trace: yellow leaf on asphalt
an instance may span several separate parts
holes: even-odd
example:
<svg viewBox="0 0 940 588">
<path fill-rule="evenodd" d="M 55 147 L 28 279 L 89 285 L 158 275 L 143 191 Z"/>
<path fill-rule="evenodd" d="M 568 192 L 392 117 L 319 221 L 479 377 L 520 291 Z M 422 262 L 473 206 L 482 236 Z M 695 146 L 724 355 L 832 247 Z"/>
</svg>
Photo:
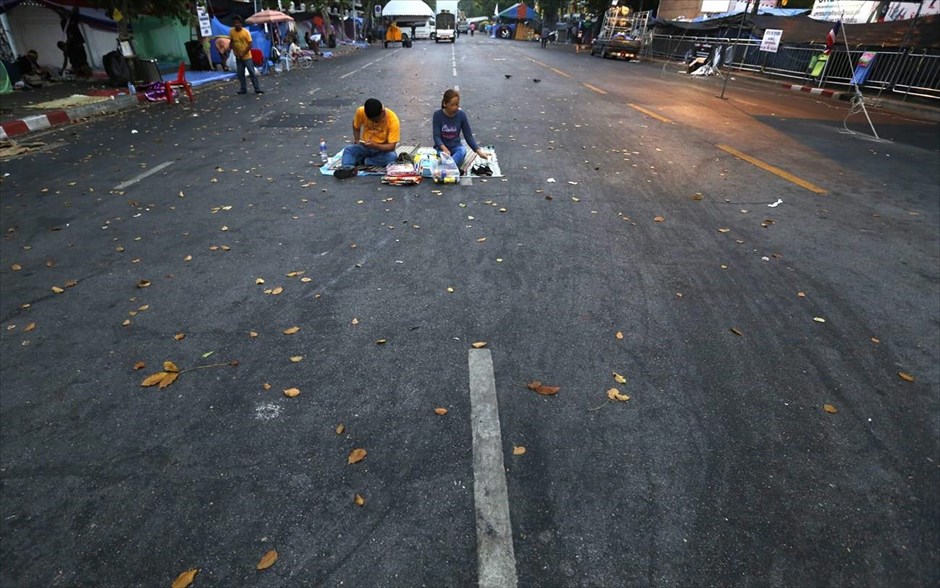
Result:
<svg viewBox="0 0 940 588">
<path fill-rule="evenodd" d="M 263 570 L 269 568 L 276 562 L 278 558 L 278 553 L 274 550 L 270 550 L 265 554 L 258 563 L 256 567 L 257 570 Z"/>
<path fill-rule="evenodd" d="M 161 389 L 165 388 L 175 382 L 179 375 L 179 372 L 167 372 L 165 376 L 161 380 L 158 387 Z"/>
<path fill-rule="evenodd" d="M 35 322 L 31 322 L 25 326 L 23 330 L 23 332 L 29 332 L 33 331 L 36 327 L 36 323 Z"/>
<path fill-rule="evenodd" d="M 721 228 L 717 230 L 721 233 L 725 233 L 730 232 L 730 229 L 726 228 Z"/>
<path fill-rule="evenodd" d="M 806 293 L 802 291 L 801 291 L 797 293 L 797 296 L 802 298 L 806 297 Z"/>
<path fill-rule="evenodd" d="M 64 289 L 61 288 L 57 286 L 53 286 L 51 289 L 53 293 L 59 294 L 64 292 Z"/>
<path fill-rule="evenodd" d="M 341 423 L 335 428 L 335 431 L 337 435 L 341 435 L 345 430 L 345 425 Z"/>
<path fill-rule="evenodd" d="M 182 259 L 186 262 L 188 262 L 192 260 L 193 259 L 192 255 L 187 255 Z"/>
<path fill-rule="evenodd" d="M 821 317 L 814 317 L 814 319 L 812 319 L 816 322 L 823 323 L 827 322 L 825 321 L 827 320 Z"/>
<path fill-rule="evenodd" d="M 293 271 L 286 274 L 287 277 L 297 277 L 302 275 L 306 272 L 304 271 Z"/>
<path fill-rule="evenodd" d="M 312 281 L 312 278 L 308 277 L 304 277 L 299 280 L 303 283 L 308 283 Z"/>
<path fill-rule="evenodd" d="M 559 387 L 553 387 L 544 385 L 541 381 L 535 381 L 529 382 L 526 387 L 542 395 L 553 395 L 557 393 L 560 389 Z"/>
<path fill-rule="evenodd" d="M 264 279 L 262 278 L 257 278 L 255 282 L 256 285 L 261 285 L 265 283 Z"/>
<path fill-rule="evenodd" d="M 258 333 L 254 331 L 250 331 L 249 333 L 249 337 L 251 338 L 255 338 L 258 337 Z"/>
<path fill-rule="evenodd" d="M 453 293 L 455 291 L 453 287 L 447 287 L 447 292 L 449 293 Z"/>
<path fill-rule="evenodd" d="M 513 449 L 513 455 L 520 455 L 525 454 L 526 450 L 527 449 L 523 446 L 514 446 Z"/>
<path fill-rule="evenodd" d="M 133 369 L 136 370 L 142 369 L 146 366 L 145 362 L 141 361 L 139 361 L 134 364 Z"/>
<path fill-rule="evenodd" d="M 837 408 L 830 404 L 825 404 L 823 407 L 824 411 L 831 414 L 834 414 L 838 412 Z"/>
<path fill-rule="evenodd" d="M 442 416 L 447 414 L 448 410 L 445 408 L 435 408 L 434 411 L 436 414 Z"/>
<path fill-rule="evenodd" d="M 661 223 L 665 221 L 665 217 L 664 216 L 659 215 L 655 217 L 654 216 L 654 221 L 657 222 Z"/>
<path fill-rule="evenodd" d="M 388 341 L 385 339 L 380 339 L 376 341 L 377 346 L 378 345 L 382 345 L 386 343 Z"/>
<path fill-rule="evenodd" d="M 608 399 L 618 401 L 624 402 L 629 400 L 632 398 L 628 395 L 623 394 L 616 388 L 612 388 L 607 391 L 607 395 Z"/>
<path fill-rule="evenodd" d="M 270 294 L 274 295 L 278 295 L 283 292 L 283 288 L 279 286 L 276 287 L 270 291 Z"/>
<path fill-rule="evenodd" d="M 291 362 L 296 363 L 302 361 L 303 357 L 303 356 L 291 356 L 290 359 Z"/>
<path fill-rule="evenodd" d="M 356 448 L 349 454 L 348 459 L 348 464 L 354 464 L 359 462 L 363 460 L 367 455 L 367 451 L 363 448 Z"/>
<path fill-rule="evenodd" d="M 188 588 L 192 583 L 199 570 L 195 567 L 178 575 L 171 585 L 171 588 Z"/>
<path fill-rule="evenodd" d="M 613 371 L 613 375 L 616 382 L 621 384 L 625 384 L 627 383 L 627 379 L 623 376 Z"/>
<path fill-rule="evenodd" d="M 623 332 L 619 331 L 615 334 L 616 339 L 621 340 L 624 338 Z"/>
<path fill-rule="evenodd" d="M 359 324 L 359 320 L 358 319 L 354 317 L 351 322 L 352 325 L 356 325 Z"/>
<path fill-rule="evenodd" d="M 730 331 L 736 335 L 739 336 L 743 336 L 743 332 L 736 328 L 731 328 Z"/>
<path fill-rule="evenodd" d="M 262 386 L 265 391 L 270 390 L 272 387 L 273 386 L 269 383 L 265 382 Z"/>
<path fill-rule="evenodd" d="M 299 332 L 300 328 L 296 326 L 295 326 L 282 331 L 286 335 L 291 335 L 296 333 Z"/>
<path fill-rule="evenodd" d="M 131 321 L 129 319 L 125 319 L 122 323 L 122 326 L 127 326 L 131 325 Z"/>
<path fill-rule="evenodd" d="M 139 384 L 143 387 L 148 387 L 153 386 L 159 384 L 166 375 L 169 373 L 161 371 L 151 375 L 147 377 Z"/>
<path fill-rule="evenodd" d="M 287 397 L 292 398 L 297 396 L 300 394 L 300 390 L 297 388 L 288 388 L 283 391 L 283 394 Z"/>
<path fill-rule="evenodd" d="M 169 372 L 178 372 L 181 370 L 171 361 L 163 361 L 163 370 Z"/>
<path fill-rule="evenodd" d="M 137 284 L 136 284 L 138 288 L 144 288 L 148 287 L 152 284 L 149 280 L 141 279 L 142 280 L 138 280 Z"/>
<path fill-rule="evenodd" d="M 354 497 L 354 504 L 355 504 L 360 507 L 365 505 L 365 499 L 361 495 L 357 493 Z"/>
<path fill-rule="evenodd" d="M 11 265 L 11 270 L 14 271 L 18 271 L 22 270 L 22 266 L 19 264 L 15 263 Z"/>
<path fill-rule="evenodd" d="M 912 375 L 908 373 L 904 372 L 898 372 L 898 376 L 903 380 L 907 381 L 908 382 L 914 382 L 916 378 Z"/>
<path fill-rule="evenodd" d="M 477 239 L 477 242 L 485 242 L 487 238 L 486 237 L 482 237 Z"/>
<path fill-rule="evenodd" d="M 179 341 L 184 339 L 186 335 L 185 334 L 185 333 L 180 332 L 182 333 L 177 333 L 174 337 L 175 340 Z"/>
<path fill-rule="evenodd" d="M 480 341 L 472 343 L 472 347 L 477 349 L 485 347 L 487 343 L 483 341 Z"/>
</svg>

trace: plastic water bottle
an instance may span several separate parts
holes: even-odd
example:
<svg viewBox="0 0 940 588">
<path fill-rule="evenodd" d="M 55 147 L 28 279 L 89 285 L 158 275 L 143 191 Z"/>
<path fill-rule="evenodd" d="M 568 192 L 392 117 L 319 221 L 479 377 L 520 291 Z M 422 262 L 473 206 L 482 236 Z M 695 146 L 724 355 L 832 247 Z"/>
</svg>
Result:
<svg viewBox="0 0 940 588">
<path fill-rule="evenodd" d="M 328 151 L 327 144 L 325 140 L 321 139 L 319 146 L 319 150 L 320 154 L 321 162 L 325 164 L 329 161 L 329 156 Z"/>
<path fill-rule="evenodd" d="M 133 82 L 129 81 L 127 85 L 128 91 L 131 96 L 135 96 L 137 92 L 136 88 Z"/>
</svg>

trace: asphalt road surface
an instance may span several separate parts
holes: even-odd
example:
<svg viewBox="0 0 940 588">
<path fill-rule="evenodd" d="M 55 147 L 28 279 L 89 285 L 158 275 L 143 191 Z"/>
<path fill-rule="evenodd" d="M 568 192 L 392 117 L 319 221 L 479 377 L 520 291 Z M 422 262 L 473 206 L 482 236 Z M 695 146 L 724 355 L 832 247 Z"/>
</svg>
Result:
<svg viewBox="0 0 940 588">
<path fill-rule="evenodd" d="M 0 323 L 0 583 L 4 586 L 168 586 L 184 571 L 198 569 L 192 586 L 930 586 L 940 582 L 938 543 L 940 328 L 940 150 L 937 123 L 879 110 L 870 113 L 881 142 L 851 106 L 733 79 L 720 100 L 721 79 L 691 80 L 674 65 L 603 60 L 565 49 L 463 36 L 454 45 L 419 42 L 411 49 L 373 48 L 264 81 L 265 95 L 235 96 L 236 83 L 201 90 L 194 104 L 158 105 L 48 133 L 42 150 L 3 162 Z M 313 168 L 321 137 L 336 151 L 350 138 L 353 109 L 375 95 L 402 118 L 402 143 L 430 145 L 430 120 L 445 88 L 457 86 L 479 143 L 495 147 L 505 178 L 390 188 L 371 176 L 338 181 Z M 140 386 L 167 361 L 180 371 L 166 388 Z M 272 549 L 278 559 L 264 571 L 255 566 Z M 545 396 L 526 386 L 536 381 L 558 392 Z"/>
</svg>

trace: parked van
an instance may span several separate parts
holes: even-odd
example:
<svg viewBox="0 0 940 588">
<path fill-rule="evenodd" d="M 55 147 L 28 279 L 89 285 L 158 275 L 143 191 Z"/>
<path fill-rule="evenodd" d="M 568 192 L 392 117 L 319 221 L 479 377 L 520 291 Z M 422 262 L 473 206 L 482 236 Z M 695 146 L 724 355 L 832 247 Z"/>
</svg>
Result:
<svg viewBox="0 0 940 588">
<path fill-rule="evenodd" d="M 424 23 L 416 26 L 414 30 L 414 39 L 433 39 L 435 35 L 435 19 L 429 17 Z"/>
<path fill-rule="evenodd" d="M 444 10 L 437 14 L 435 22 L 435 42 L 444 41 L 455 42 L 456 38 L 456 15 L 446 10 Z"/>
</svg>

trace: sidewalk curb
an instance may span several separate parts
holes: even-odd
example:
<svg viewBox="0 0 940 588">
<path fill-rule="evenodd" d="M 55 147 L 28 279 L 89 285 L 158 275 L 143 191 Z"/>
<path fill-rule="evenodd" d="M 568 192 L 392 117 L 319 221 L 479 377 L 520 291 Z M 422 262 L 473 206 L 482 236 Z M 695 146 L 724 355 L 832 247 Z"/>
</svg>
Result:
<svg viewBox="0 0 940 588">
<path fill-rule="evenodd" d="M 113 96 L 111 100 L 60 110 L 49 111 L 41 114 L 5 123 L 0 123 L 0 140 L 10 139 L 38 131 L 77 122 L 92 116 L 112 113 L 133 107 L 148 100 L 143 93 L 138 93 L 134 96 L 125 93 Z"/>
<path fill-rule="evenodd" d="M 842 96 L 843 92 L 810 86 L 795 84 L 780 84 L 781 87 L 788 89 L 792 91 L 800 92 L 832 99 L 837 100 L 842 100 Z"/>
</svg>

